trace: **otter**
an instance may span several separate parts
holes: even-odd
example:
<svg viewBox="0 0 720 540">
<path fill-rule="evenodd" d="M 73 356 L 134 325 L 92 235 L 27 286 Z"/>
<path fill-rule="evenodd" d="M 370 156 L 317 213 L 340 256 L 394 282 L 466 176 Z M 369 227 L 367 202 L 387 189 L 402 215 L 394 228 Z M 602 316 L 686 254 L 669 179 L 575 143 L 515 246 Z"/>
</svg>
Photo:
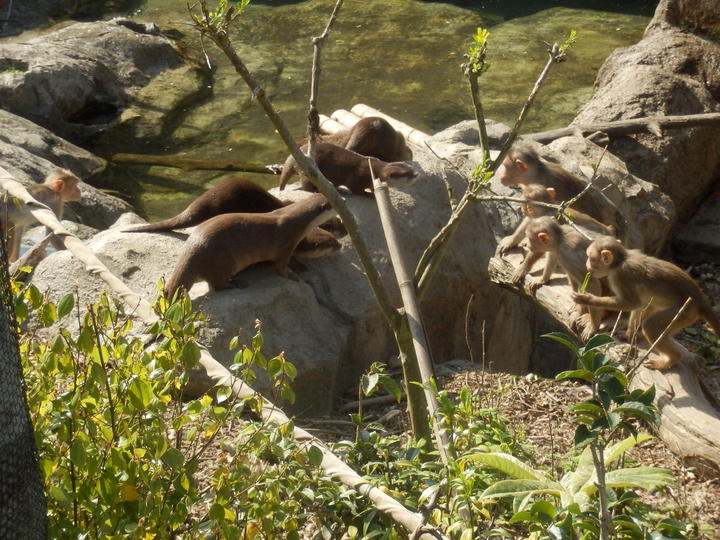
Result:
<svg viewBox="0 0 720 540">
<path fill-rule="evenodd" d="M 353 151 L 364 156 L 371 156 L 387 162 L 412 160 L 413 154 L 407 145 L 404 137 L 400 132 L 396 131 L 388 121 L 380 117 L 366 117 L 361 119 L 349 129 L 345 129 L 333 134 L 321 136 L 321 141 L 337 145 Z M 304 140 L 299 144 L 304 145 L 308 141 Z"/>
<path fill-rule="evenodd" d="M 121 232 L 160 232 L 192 227 L 218 215 L 229 213 L 266 213 L 282 208 L 288 204 L 269 193 L 261 186 L 251 180 L 239 177 L 228 177 L 209 189 L 194 200 L 180 214 L 156 223 L 143 224 L 124 229 Z M 295 255 L 306 257 L 318 257 L 337 251 L 340 247 L 333 234 L 319 229 L 312 229 L 297 246 Z M 332 223 L 334 234 L 341 235 L 345 232 L 340 223 Z"/>
<path fill-rule="evenodd" d="M 330 182 L 336 186 L 344 185 L 354 194 L 365 194 L 365 189 L 372 189 L 372 179 L 370 171 L 370 163 L 376 177 L 385 182 L 392 188 L 408 186 L 417 180 L 418 174 L 411 166 L 403 162 L 386 162 L 374 157 L 367 157 L 330 143 L 318 142 L 316 146 L 316 162 L 320 170 Z M 290 155 L 284 164 L 280 180 L 280 190 L 283 190 L 289 179 L 299 171 L 295 159 Z M 301 184 L 303 190 L 310 191 L 316 191 L 315 186 L 303 177 Z"/>
<path fill-rule="evenodd" d="M 230 279 L 249 265 L 265 261 L 272 261 L 279 274 L 297 280 L 297 275 L 288 266 L 293 252 L 300 241 L 307 233 L 336 214 L 327 200 L 322 194 L 315 194 L 303 200 L 265 214 L 249 213 L 231 213 L 215 216 L 199 225 L 187 239 L 184 249 L 165 287 L 165 295 L 171 298 L 179 287 L 189 289 L 197 281 L 207 280 L 211 292 L 231 287 Z"/>
</svg>

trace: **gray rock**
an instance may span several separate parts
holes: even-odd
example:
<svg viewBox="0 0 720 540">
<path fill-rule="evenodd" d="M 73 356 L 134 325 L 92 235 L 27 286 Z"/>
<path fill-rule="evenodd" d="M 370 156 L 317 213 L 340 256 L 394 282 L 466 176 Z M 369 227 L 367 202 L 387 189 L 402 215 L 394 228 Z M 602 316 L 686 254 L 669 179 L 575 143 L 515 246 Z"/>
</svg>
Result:
<svg viewBox="0 0 720 540">
<path fill-rule="evenodd" d="M 105 129 L 116 121 L 122 111 L 129 105 L 131 96 L 163 71 L 182 66 L 182 59 L 170 41 L 161 35 L 155 26 L 120 19 L 116 20 L 71 24 L 47 34 L 20 42 L 5 42 L 0 45 L 0 68 L 5 72 L 0 81 L 0 99 L 4 109 L 29 119 L 65 138 L 78 141 Z"/>
<path fill-rule="evenodd" d="M 578 124 L 587 124 L 646 116 L 694 114 L 720 110 L 720 45 L 671 27 L 657 26 L 638 44 L 615 51 L 604 64 L 597 77 L 595 94 L 573 121 Z M 650 134 L 641 134 L 612 139 L 609 150 L 626 163 L 630 173 L 658 185 L 672 200 L 676 207 L 676 219 L 683 220 L 696 208 L 720 173 L 720 127 L 698 127 L 690 129 L 669 130 L 660 138 Z"/>
<path fill-rule="evenodd" d="M 46 175 L 57 167 L 66 168 L 85 180 L 106 166 L 103 160 L 81 148 L 70 143 L 47 130 L 27 120 L 0 109 L 0 165 L 25 185 L 42 182 Z M 83 197 L 81 201 L 66 205 L 66 217 L 86 224 L 98 229 L 108 227 L 123 213 L 131 210 L 130 205 L 116 197 L 106 194 L 86 183 L 80 185 Z"/>
<path fill-rule="evenodd" d="M 207 294 L 206 283 L 196 284 L 191 291 L 196 307 L 208 314 L 208 326 L 203 333 L 203 341 L 218 360 L 229 365 L 234 354 L 226 347 L 232 336 L 239 335 L 241 343 L 248 343 L 255 332 L 255 319 L 264 322 L 264 353 L 268 358 L 284 351 L 300 372 L 295 387 L 298 399 L 292 411 L 321 413 L 329 410 L 339 390 L 355 388 L 360 374 L 374 361 L 389 361 L 397 352 L 394 340 L 374 299 L 349 239 L 344 237 L 342 252 L 328 258 L 303 260 L 308 267 L 298 283 L 278 276 L 270 265 L 260 265 L 240 274 L 249 287 Z M 547 375 L 568 366 L 569 355 L 559 346 L 549 341 L 535 345 L 533 336 L 562 328 L 530 302 L 488 281 L 487 262 L 497 245 L 489 223 L 498 216 L 492 206 L 477 205 L 471 208 L 448 247 L 448 252 L 422 305 L 433 356 L 437 362 L 468 354 L 478 362 L 493 357 L 493 369 L 522 374 L 530 369 Z M 121 233 L 117 226 L 96 236 L 86 244 L 134 290 L 147 297 L 154 295 L 158 278 L 171 272 L 183 246 L 182 234 Z M 395 221 L 409 268 L 413 268 L 423 248 L 450 216 L 445 186 L 438 174 L 443 166 L 427 150 L 417 149 L 416 163 L 423 176 L 415 185 L 390 193 L 396 210 Z M 65 252 L 53 254 L 39 264 L 32 282 L 57 298 L 77 287 L 81 293 L 80 306 L 96 297 L 107 286 L 87 272 Z M 372 198 L 346 195 L 394 303 L 399 305 L 399 294 Z M 451 175 L 450 181 L 459 193 L 464 185 L 457 175 Z M 281 195 L 289 199 L 304 195 L 289 189 Z M 268 385 L 260 379 L 258 389 L 270 392 Z M 133 217 L 125 214 L 120 220 L 124 226 Z"/>
<path fill-rule="evenodd" d="M 716 0 L 660 0 L 654 16 L 647 29 L 646 33 L 666 30 L 672 26 L 700 35 L 706 35 L 717 40 L 720 36 L 720 11 Z"/>
<path fill-rule="evenodd" d="M 720 229 L 720 198 L 715 192 L 698 210 L 686 225 L 682 226 L 675 234 L 671 247 L 675 259 L 691 264 L 705 263 L 709 262 L 720 263 L 720 237 L 718 233 Z"/>
</svg>

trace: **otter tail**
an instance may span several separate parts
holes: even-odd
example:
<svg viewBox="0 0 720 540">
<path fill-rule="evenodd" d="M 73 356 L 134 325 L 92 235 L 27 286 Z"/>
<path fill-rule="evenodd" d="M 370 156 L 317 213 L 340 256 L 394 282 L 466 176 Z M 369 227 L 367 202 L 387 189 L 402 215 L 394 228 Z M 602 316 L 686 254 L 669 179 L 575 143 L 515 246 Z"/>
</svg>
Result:
<svg viewBox="0 0 720 540">
<path fill-rule="evenodd" d="M 123 229 L 121 232 L 152 232 L 167 231 L 175 229 L 179 229 L 196 225 L 203 220 L 194 220 L 188 217 L 185 212 L 183 212 L 175 216 L 159 222 L 139 225 Z"/>
</svg>

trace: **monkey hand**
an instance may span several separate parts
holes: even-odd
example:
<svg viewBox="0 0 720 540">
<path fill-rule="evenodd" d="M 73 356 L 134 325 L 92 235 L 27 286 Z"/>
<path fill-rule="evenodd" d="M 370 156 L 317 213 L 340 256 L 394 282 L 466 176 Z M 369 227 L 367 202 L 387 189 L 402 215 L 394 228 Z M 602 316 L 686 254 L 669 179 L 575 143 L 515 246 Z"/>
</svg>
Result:
<svg viewBox="0 0 720 540">
<path fill-rule="evenodd" d="M 576 304 L 585 305 L 591 305 L 594 295 L 586 293 L 582 293 L 572 292 L 572 299 Z"/>
<path fill-rule="evenodd" d="M 497 247 L 496 252 L 501 257 L 507 254 L 508 251 L 514 247 L 515 247 L 515 243 L 512 235 L 502 238 Z"/>
<path fill-rule="evenodd" d="M 526 279 L 526 284 L 529 291 L 534 294 L 540 286 L 544 285 L 545 283 L 542 278 L 533 277 Z"/>
</svg>

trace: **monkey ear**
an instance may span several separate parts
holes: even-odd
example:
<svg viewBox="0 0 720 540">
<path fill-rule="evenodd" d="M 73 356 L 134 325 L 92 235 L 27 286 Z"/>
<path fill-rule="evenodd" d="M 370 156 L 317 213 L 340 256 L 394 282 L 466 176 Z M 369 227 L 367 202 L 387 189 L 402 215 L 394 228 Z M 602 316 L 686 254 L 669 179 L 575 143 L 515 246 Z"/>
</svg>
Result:
<svg viewBox="0 0 720 540">
<path fill-rule="evenodd" d="M 52 181 L 51 188 L 54 191 L 58 193 L 63 190 L 65 182 L 62 178 L 56 178 L 56 179 Z"/>
<path fill-rule="evenodd" d="M 523 171 L 527 170 L 528 166 L 526 162 L 525 162 L 521 159 L 515 159 L 514 162 L 515 167 Z"/>
<path fill-rule="evenodd" d="M 555 201 L 556 199 L 556 192 L 555 188 L 549 187 L 545 189 L 547 190 L 546 191 L 550 197 L 552 201 Z"/>
<path fill-rule="evenodd" d="M 610 265 L 613 261 L 613 255 L 612 251 L 605 249 L 604 249 L 600 251 L 600 255 L 602 262 L 606 265 Z"/>
<path fill-rule="evenodd" d="M 538 232 L 537 237 L 544 245 L 548 245 L 550 239 L 549 235 L 545 232 Z"/>
</svg>

